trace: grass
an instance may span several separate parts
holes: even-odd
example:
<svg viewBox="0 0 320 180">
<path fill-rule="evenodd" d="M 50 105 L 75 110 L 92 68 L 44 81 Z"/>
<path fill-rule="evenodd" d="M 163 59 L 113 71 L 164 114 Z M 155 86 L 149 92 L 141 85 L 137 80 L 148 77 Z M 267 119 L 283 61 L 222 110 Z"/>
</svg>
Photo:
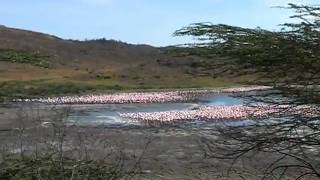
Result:
<svg viewBox="0 0 320 180">
<path fill-rule="evenodd" d="M 46 57 L 42 57 L 36 54 L 12 50 L 2 50 L 0 52 L 0 61 L 4 61 L 0 70 L 0 101 L 5 101 L 20 98 L 30 98 L 47 96 L 68 95 L 72 94 L 91 93 L 107 91 L 147 90 L 168 89 L 191 88 L 218 87 L 222 87 L 237 86 L 239 78 L 213 78 L 209 76 L 198 76 L 186 74 L 180 68 L 171 68 L 152 64 L 145 66 L 121 66 L 99 67 L 93 68 L 89 71 L 85 68 L 85 64 L 80 64 L 82 68 L 77 69 L 67 66 L 53 66 L 49 68 L 50 64 L 46 59 Z"/>
<path fill-rule="evenodd" d="M 214 87 L 225 87 L 238 85 L 237 83 L 223 79 L 218 79 L 206 78 L 202 77 L 200 78 L 193 78 L 189 81 L 183 82 L 165 82 L 167 81 L 149 83 L 145 84 L 141 84 L 133 82 L 123 82 L 115 79 L 111 80 L 98 80 L 86 81 L 64 80 L 58 79 L 60 80 L 43 79 L 27 81 L 8 81 L 0 82 L 0 100 L 3 101 L 19 98 L 30 98 L 48 96 L 89 93 L 92 93 L 104 91 L 117 91 L 140 90 L 147 90 L 168 89 L 191 88 Z"/>
<path fill-rule="evenodd" d="M 13 50 L 4 49 L 0 49 L 0 61 L 4 61 L 13 63 L 30 64 L 36 66 L 38 66 L 44 68 L 48 68 L 50 67 L 50 63 L 45 59 L 48 57 L 40 56 L 39 54 L 26 52 L 19 51 Z"/>
</svg>

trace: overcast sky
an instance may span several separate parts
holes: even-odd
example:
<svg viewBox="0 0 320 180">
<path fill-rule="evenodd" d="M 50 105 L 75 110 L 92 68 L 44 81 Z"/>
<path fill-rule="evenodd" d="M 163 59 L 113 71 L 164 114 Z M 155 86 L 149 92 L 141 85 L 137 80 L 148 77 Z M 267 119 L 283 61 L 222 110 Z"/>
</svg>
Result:
<svg viewBox="0 0 320 180">
<path fill-rule="evenodd" d="M 1 0 L 0 11 L 0 24 L 10 27 L 14 27 L 47 33 L 68 39 L 80 39 L 78 40 L 106 37 L 108 39 L 113 39 L 137 44 L 150 44 L 156 46 L 162 46 L 176 44 L 183 42 L 183 38 L 178 38 L 172 37 L 172 33 L 183 26 L 197 22 L 206 22 L 221 23 L 246 27 L 255 27 L 259 26 L 271 30 L 279 29 L 278 24 L 282 23 L 286 21 L 290 11 L 276 9 L 269 7 L 277 5 L 285 5 L 290 2 L 312 4 L 320 2 L 320 0 Z"/>
</svg>

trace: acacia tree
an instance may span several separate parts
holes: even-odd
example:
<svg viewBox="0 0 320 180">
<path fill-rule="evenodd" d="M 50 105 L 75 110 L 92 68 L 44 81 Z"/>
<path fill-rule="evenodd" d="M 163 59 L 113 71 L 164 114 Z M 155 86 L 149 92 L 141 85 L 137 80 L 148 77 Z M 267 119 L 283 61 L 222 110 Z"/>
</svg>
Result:
<svg viewBox="0 0 320 180">
<path fill-rule="evenodd" d="M 270 31 L 259 28 L 251 29 L 222 24 L 200 23 L 192 24 L 175 32 L 175 36 L 193 36 L 198 43 L 186 44 L 188 48 L 184 49 L 193 54 L 210 58 L 218 55 L 229 57 L 223 61 L 216 62 L 212 59 L 213 64 L 221 70 L 215 72 L 224 74 L 231 72 L 236 75 L 249 74 L 255 76 L 254 83 L 274 86 L 275 90 L 264 94 L 263 97 L 256 95 L 250 97 L 268 104 L 278 110 L 265 119 L 259 119 L 251 118 L 256 122 L 251 125 L 240 127 L 226 127 L 218 129 L 220 140 L 203 139 L 202 145 L 207 157 L 237 160 L 244 155 L 261 153 L 270 154 L 278 158 L 273 159 L 265 169 L 263 178 L 276 176 L 281 178 L 293 171 L 297 179 L 312 177 L 320 178 L 320 117 L 319 113 L 320 97 L 320 6 L 314 5 L 313 6 L 289 4 L 285 8 L 295 11 L 291 18 L 297 19 L 296 23 L 284 23 L 280 31 Z M 309 106 L 301 112 L 291 111 L 302 104 Z"/>
</svg>

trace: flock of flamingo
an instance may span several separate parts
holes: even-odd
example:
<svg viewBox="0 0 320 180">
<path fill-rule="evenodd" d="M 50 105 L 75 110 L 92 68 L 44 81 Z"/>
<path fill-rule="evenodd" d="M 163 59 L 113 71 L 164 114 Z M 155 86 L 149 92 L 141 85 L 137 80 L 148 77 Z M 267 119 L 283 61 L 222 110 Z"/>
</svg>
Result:
<svg viewBox="0 0 320 180">
<path fill-rule="evenodd" d="M 270 87 L 266 86 L 255 86 L 251 87 L 247 87 L 229 88 L 218 90 L 217 89 L 213 90 L 178 90 L 174 91 L 152 92 L 142 92 L 138 93 L 134 92 L 124 93 L 109 94 L 93 95 L 74 96 L 54 97 L 35 99 L 21 99 L 15 101 L 39 102 L 41 103 L 56 104 L 118 104 L 141 103 L 159 103 L 182 102 L 187 102 L 198 97 L 202 95 L 209 95 L 223 93 L 234 93 L 255 91 L 271 89 Z"/>
<path fill-rule="evenodd" d="M 305 105 L 301 106 L 291 106 L 285 105 L 275 106 L 261 105 L 251 106 L 236 105 L 232 106 L 209 106 L 201 107 L 197 109 L 181 111 L 150 112 L 124 113 L 119 114 L 122 118 L 126 118 L 140 122 L 144 124 L 151 125 L 157 125 L 176 124 L 184 122 L 201 121 L 213 122 L 224 121 L 235 121 L 253 119 L 251 118 L 258 119 L 273 117 L 286 116 L 286 117 L 291 116 L 302 115 L 310 117 L 311 116 L 319 116 L 319 108 Z"/>
<path fill-rule="evenodd" d="M 152 125 L 156 125 L 177 124 L 182 122 L 203 121 L 210 121 L 210 122 L 222 120 L 226 121 L 227 120 L 241 120 L 248 119 L 250 115 L 264 116 L 266 112 L 261 111 L 257 111 L 257 109 L 247 107 L 238 105 L 236 106 L 220 106 L 200 107 L 199 109 L 180 111 L 176 111 L 154 112 L 148 112 L 126 113 L 119 114 L 122 118 L 126 118 L 140 122 L 144 124 Z"/>
<path fill-rule="evenodd" d="M 319 112 L 318 109 L 311 108 L 310 106 L 303 106 L 295 107 L 281 106 L 274 107 L 260 104 L 256 106 L 246 106 L 242 105 L 226 106 L 206 106 L 195 109 L 179 111 L 151 112 L 146 112 L 124 113 L 118 114 L 123 118 L 128 119 L 146 124 L 153 125 L 172 124 L 177 123 L 195 121 L 208 121 L 213 122 L 223 120 L 243 120 L 252 117 L 258 118 L 269 117 L 270 114 L 275 114 L 278 110 L 290 109 L 290 114 L 298 113 L 313 116 L 315 111 Z M 223 93 L 242 93 L 254 91 L 270 90 L 272 87 L 264 86 L 255 86 L 251 87 L 229 88 L 217 90 L 184 90 L 174 91 L 152 92 L 141 92 L 139 93 L 135 92 L 98 95 L 69 96 L 48 98 L 16 100 L 17 101 L 38 102 L 52 104 L 113 104 L 146 103 L 159 103 L 182 102 L 187 102 L 203 95 L 209 95 Z"/>
</svg>

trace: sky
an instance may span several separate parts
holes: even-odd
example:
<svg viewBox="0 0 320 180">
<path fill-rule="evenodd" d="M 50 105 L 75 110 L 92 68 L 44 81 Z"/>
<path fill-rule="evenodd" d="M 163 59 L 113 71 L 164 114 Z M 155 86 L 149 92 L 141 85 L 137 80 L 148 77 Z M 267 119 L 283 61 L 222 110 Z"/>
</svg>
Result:
<svg viewBox="0 0 320 180">
<path fill-rule="evenodd" d="M 184 43 L 186 39 L 172 36 L 173 32 L 178 29 L 189 24 L 199 22 L 211 22 L 215 24 L 221 23 L 251 28 L 259 27 L 270 30 L 274 30 L 279 29 L 279 24 L 287 21 L 291 11 L 270 7 L 280 5 L 285 5 L 288 3 L 299 3 L 314 4 L 320 1 L 320 0 L 1 0 L 0 13 L 0 24 L 10 27 L 25 29 L 51 34 L 66 39 L 75 39 L 79 40 L 100 38 L 113 39 L 135 44 L 149 44 L 155 46 L 164 46 Z"/>
</svg>

